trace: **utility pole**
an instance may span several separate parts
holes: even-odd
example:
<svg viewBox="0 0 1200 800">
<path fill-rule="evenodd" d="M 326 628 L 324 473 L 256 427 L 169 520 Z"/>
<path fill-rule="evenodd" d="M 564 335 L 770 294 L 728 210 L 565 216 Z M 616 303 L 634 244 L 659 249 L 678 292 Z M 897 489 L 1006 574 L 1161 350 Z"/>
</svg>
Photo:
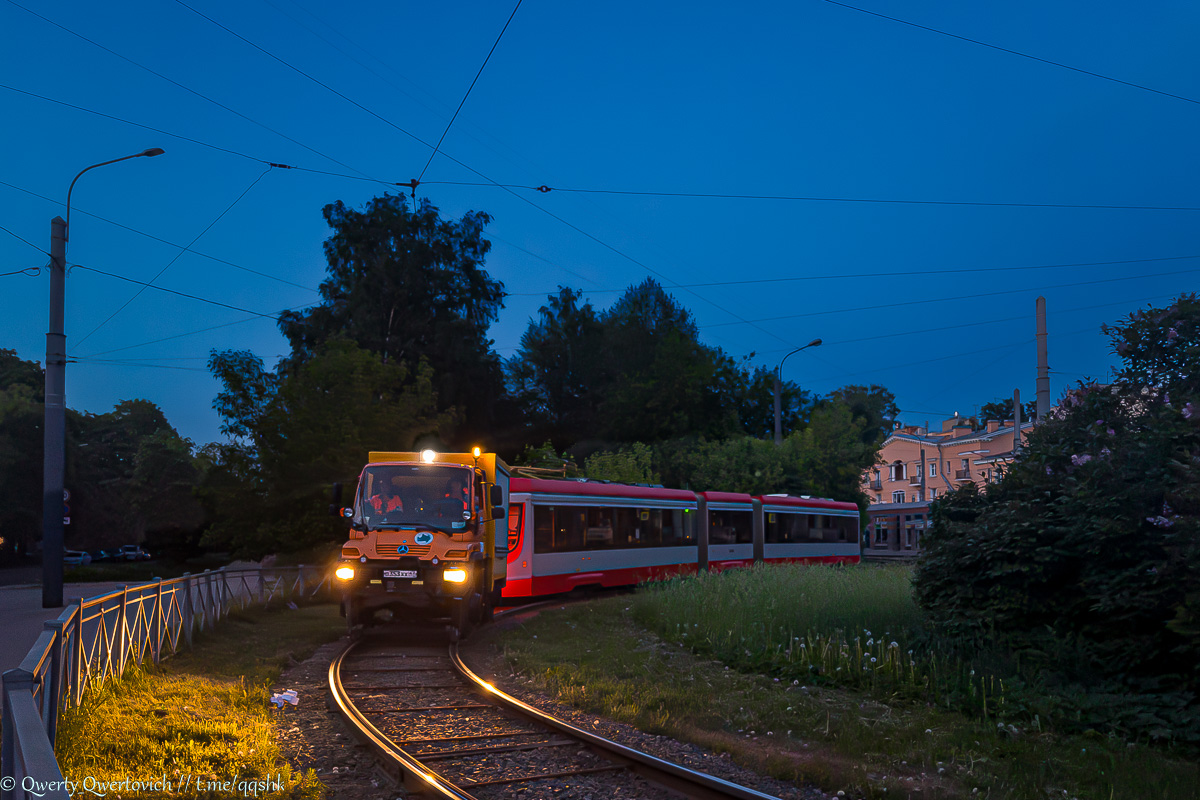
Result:
<svg viewBox="0 0 1200 800">
<path fill-rule="evenodd" d="M 1036 319 L 1037 363 L 1038 369 L 1036 385 L 1036 412 L 1038 425 L 1045 420 L 1050 408 L 1050 386 L 1047 345 L 1046 308 L 1046 302 L 1044 297 L 1038 297 L 1036 303 Z"/>
<path fill-rule="evenodd" d="M 65 311 L 66 221 L 57 215 L 51 222 L 49 329 L 46 335 L 43 506 L 43 608 L 57 608 L 63 606 L 63 568 L 62 559 L 64 532 L 63 498 L 65 463 L 65 375 L 66 355 L 64 323 Z"/>
<path fill-rule="evenodd" d="M 1014 409 L 1014 435 L 1012 451 L 1014 458 L 1018 455 L 1021 445 L 1021 435 L 1022 413 L 1021 401 L 1019 388 L 1014 389 L 1013 401 Z"/>
</svg>

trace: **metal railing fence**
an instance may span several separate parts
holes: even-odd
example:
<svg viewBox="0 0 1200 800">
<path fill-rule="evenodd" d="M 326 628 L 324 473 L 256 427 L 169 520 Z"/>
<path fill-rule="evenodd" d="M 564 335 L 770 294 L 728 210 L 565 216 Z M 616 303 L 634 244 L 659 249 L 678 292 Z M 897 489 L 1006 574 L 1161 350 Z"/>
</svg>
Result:
<svg viewBox="0 0 1200 800">
<path fill-rule="evenodd" d="M 23 800 L 30 798 L 65 800 L 69 797 L 53 750 L 61 711 L 81 705 L 86 691 L 120 677 L 130 662 L 140 663 L 149 655 L 155 663 L 179 650 L 182 641 L 190 647 L 195 632 L 208 630 L 233 610 L 266 603 L 274 599 L 312 597 L 331 590 L 329 570 L 322 567 L 300 565 L 296 567 L 209 570 L 179 578 L 129 586 L 109 593 L 75 601 L 57 619 L 45 622 L 43 630 L 18 668 L 3 673 L 3 714 L 0 747 L 0 800 Z M 28 781 L 36 781 L 37 792 L 27 791 Z"/>
</svg>

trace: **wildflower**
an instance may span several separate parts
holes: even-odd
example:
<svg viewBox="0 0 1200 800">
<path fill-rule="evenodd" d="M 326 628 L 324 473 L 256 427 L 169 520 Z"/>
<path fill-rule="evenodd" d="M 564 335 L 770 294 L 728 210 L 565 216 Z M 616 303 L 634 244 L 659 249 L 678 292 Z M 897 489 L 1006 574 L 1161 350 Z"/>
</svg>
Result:
<svg viewBox="0 0 1200 800">
<path fill-rule="evenodd" d="M 1107 447 L 1102 449 L 1100 452 L 1100 457 L 1106 459 L 1111 455 L 1111 450 Z"/>
<path fill-rule="evenodd" d="M 870 660 L 871 663 L 876 663 L 877 659 L 875 657 L 871 657 Z"/>
<path fill-rule="evenodd" d="M 1116 432 L 1113 428 L 1109 428 L 1108 427 L 1107 432 L 1110 436 L 1115 436 Z"/>
<path fill-rule="evenodd" d="M 1193 405 L 1190 401 L 1189 403 L 1187 403 L 1182 411 L 1183 417 L 1190 420 L 1196 413 Z"/>
<path fill-rule="evenodd" d="M 889 646 L 889 648 L 898 648 L 899 646 L 897 642 L 896 641 L 892 641 Z"/>
<path fill-rule="evenodd" d="M 1045 474 L 1049 476 L 1053 475 L 1053 471 L 1051 467 L 1046 465 L 1045 470 Z"/>
<path fill-rule="evenodd" d="M 932 734 L 932 730 L 930 729 L 926 729 L 925 732 L 927 734 Z"/>
<path fill-rule="evenodd" d="M 1174 523 L 1169 519 L 1163 516 L 1157 516 L 1155 517 L 1148 517 L 1144 519 L 1156 527 L 1165 528 L 1170 528 Z"/>
<path fill-rule="evenodd" d="M 1177 328 L 1173 327 L 1168 330 L 1167 335 L 1167 341 L 1172 342 L 1178 338 L 1178 333 Z"/>
<path fill-rule="evenodd" d="M 1072 464 L 1076 466 L 1082 466 L 1091 460 L 1092 456 L 1088 454 L 1083 454 L 1081 455 L 1072 455 L 1071 460 Z"/>
</svg>

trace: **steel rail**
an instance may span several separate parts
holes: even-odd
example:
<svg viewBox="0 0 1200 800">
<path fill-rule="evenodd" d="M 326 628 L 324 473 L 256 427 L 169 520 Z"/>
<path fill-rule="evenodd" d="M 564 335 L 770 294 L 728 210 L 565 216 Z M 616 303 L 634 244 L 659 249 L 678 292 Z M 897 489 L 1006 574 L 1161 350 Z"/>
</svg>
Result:
<svg viewBox="0 0 1200 800">
<path fill-rule="evenodd" d="M 459 656 L 457 643 L 450 643 L 449 655 L 454 668 L 464 680 L 501 707 L 523 718 L 585 743 L 603 757 L 654 783 L 698 800 L 779 800 L 774 797 L 722 779 L 675 764 L 610 740 L 541 711 L 503 692 L 470 670 Z M 350 643 L 331 663 L 328 671 L 330 689 L 336 709 L 358 738 L 387 764 L 398 767 L 398 779 L 408 791 L 432 791 L 439 797 L 455 800 L 477 800 L 463 789 L 443 778 L 418 757 L 407 752 L 371 723 L 350 698 L 340 678 L 341 664 L 361 642 Z M 530 610 L 529 605 L 512 611 L 516 613 Z"/>
</svg>

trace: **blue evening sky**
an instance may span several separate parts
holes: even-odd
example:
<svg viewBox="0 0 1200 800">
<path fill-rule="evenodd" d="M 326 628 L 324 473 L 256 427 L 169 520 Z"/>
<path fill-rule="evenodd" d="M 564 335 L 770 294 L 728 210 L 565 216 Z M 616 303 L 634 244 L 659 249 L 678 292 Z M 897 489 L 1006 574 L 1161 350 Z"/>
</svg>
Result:
<svg viewBox="0 0 1200 800">
<path fill-rule="evenodd" d="M 906 422 L 933 421 L 1035 386 L 1034 299 L 1048 298 L 1053 397 L 1081 377 L 1105 378 L 1115 361 L 1099 325 L 1197 287 L 1200 90 L 1195 48 L 1200 6 L 1180 0 L 1146 4 L 1045 1 L 1000 3 L 858 1 L 861 8 L 1144 87 L 1126 85 L 819 0 L 750 3 L 560 2 L 524 0 L 419 187 L 448 218 L 479 209 L 494 215 L 487 268 L 511 293 L 491 333 L 501 357 L 510 357 L 546 294 L 569 284 L 604 309 L 628 286 L 653 275 L 694 313 L 705 342 L 773 367 L 787 351 L 820 336 L 826 344 L 789 358 L 784 376 L 820 394 L 850 383 L 879 383 L 894 391 Z M 156 146 L 168 152 L 90 171 L 74 191 L 68 263 L 67 306 L 69 407 L 100 413 L 126 398 L 148 398 L 197 445 L 220 438 L 206 359 L 212 349 L 250 349 L 272 366 L 288 349 L 269 315 L 310 304 L 324 272 L 322 206 L 337 199 L 358 208 L 387 185 L 417 177 L 513 8 L 513 2 L 322 2 L 318 0 L 59 2 L 0 0 L 0 345 L 38 362 L 44 360 L 49 278 L 17 271 L 46 264 L 51 218 L 63 213 L 68 183 L 84 167 Z M 625 192 L 804 198 L 760 199 L 639 195 Z"/>
</svg>

